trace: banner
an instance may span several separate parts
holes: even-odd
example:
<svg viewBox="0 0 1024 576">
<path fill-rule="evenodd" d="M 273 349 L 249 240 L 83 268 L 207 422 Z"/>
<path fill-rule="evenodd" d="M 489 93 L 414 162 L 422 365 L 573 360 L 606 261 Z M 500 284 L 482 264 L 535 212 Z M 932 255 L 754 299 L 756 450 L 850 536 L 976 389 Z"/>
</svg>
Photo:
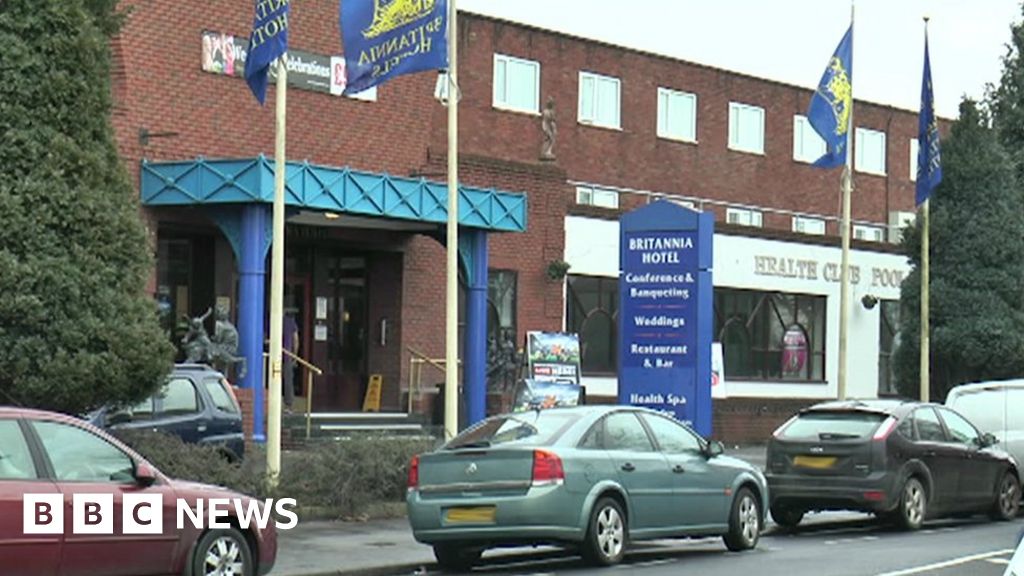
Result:
<svg viewBox="0 0 1024 576">
<path fill-rule="evenodd" d="M 288 51 L 288 18 L 291 0 L 255 0 L 255 15 L 253 27 L 248 46 L 248 57 L 245 63 L 245 78 L 255 96 L 261 105 L 264 104 L 266 89 L 268 81 L 267 77 L 270 64 Z"/>
<path fill-rule="evenodd" d="M 822 137 L 826 145 L 826 153 L 812 164 L 817 167 L 831 168 L 843 165 L 847 159 L 847 138 L 853 102 L 852 97 L 852 42 L 853 28 L 852 23 L 829 61 L 811 101 L 807 117 L 814 130 Z"/>
<path fill-rule="evenodd" d="M 531 379 L 523 379 L 518 385 L 513 412 L 521 412 L 536 409 L 544 409 L 562 406 L 576 406 L 580 404 L 581 386 L 570 382 L 546 381 Z"/>
<path fill-rule="evenodd" d="M 527 332 L 527 339 L 528 378 L 542 382 L 565 382 L 580 385 L 580 349 L 578 335 L 567 333 L 541 332 Z"/>
<path fill-rule="evenodd" d="M 400 75 L 448 67 L 447 22 L 448 0 L 340 0 L 340 24 L 347 68 L 347 81 L 346 94 L 361 92 Z"/>
</svg>

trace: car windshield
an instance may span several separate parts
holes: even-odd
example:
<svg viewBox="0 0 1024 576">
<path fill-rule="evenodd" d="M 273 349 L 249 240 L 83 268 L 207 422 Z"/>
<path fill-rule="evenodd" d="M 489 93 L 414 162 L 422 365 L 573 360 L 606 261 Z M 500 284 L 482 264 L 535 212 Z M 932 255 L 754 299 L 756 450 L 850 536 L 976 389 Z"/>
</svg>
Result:
<svg viewBox="0 0 1024 576">
<path fill-rule="evenodd" d="M 883 414 L 855 411 L 848 412 L 811 412 L 803 414 L 782 431 L 781 437 L 788 439 L 802 439 L 827 440 L 856 439 L 865 437 L 873 433 L 879 424 L 887 417 Z"/>
<path fill-rule="evenodd" d="M 541 410 L 493 417 L 466 431 L 447 444 L 446 449 L 474 448 L 483 448 L 510 444 L 536 446 L 548 445 L 554 442 L 575 422 L 580 418 L 580 414 L 546 410 Z"/>
<path fill-rule="evenodd" d="M 229 384 L 223 378 L 206 378 L 203 383 L 211 398 L 215 406 L 220 410 L 227 413 L 234 414 L 239 413 L 239 409 L 234 400 L 231 393 L 228 388 Z"/>
</svg>

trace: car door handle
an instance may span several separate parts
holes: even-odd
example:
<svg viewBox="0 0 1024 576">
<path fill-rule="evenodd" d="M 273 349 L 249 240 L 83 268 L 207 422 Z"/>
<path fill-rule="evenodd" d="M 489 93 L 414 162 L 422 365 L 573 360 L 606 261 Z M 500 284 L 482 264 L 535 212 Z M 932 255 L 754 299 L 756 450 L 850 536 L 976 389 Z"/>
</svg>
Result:
<svg viewBox="0 0 1024 576">
<path fill-rule="evenodd" d="M 671 470 L 675 473 L 685 473 L 685 468 L 681 465 L 675 465 Z"/>
<path fill-rule="evenodd" d="M 631 463 L 627 462 L 621 466 L 621 469 L 628 472 L 631 472 L 635 470 L 635 466 Z"/>
<path fill-rule="evenodd" d="M 207 430 L 207 426 L 203 424 L 198 426 L 197 429 L 198 432 L 204 432 Z"/>
<path fill-rule="evenodd" d="M 933 450 L 926 450 L 923 454 L 927 457 L 935 457 L 937 453 Z"/>
</svg>

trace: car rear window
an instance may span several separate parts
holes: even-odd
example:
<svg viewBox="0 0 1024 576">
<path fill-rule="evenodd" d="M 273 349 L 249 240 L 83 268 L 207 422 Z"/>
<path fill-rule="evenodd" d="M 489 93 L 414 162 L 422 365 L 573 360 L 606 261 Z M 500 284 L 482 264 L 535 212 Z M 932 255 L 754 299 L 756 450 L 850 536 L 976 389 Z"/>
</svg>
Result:
<svg viewBox="0 0 1024 576">
<path fill-rule="evenodd" d="M 450 449 L 477 447 L 483 448 L 510 444 L 530 446 L 540 446 L 549 445 L 557 440 L 574 423 L 580 418 L 580 414 L 546 410 L 498 416 L 488 419 L 453 439 L 445 448 Z"/>
<path fill-rule="evenodd" d="M 883 414 L 853 411 L 854 412 L 810 412 L 801 415 L 784 429 L 780 437 L 787 439 L 840 440 L 862 438 L 871 435 L 881 422 L 887 417 Z"/>
<path fill-rule="evenodd" d="M 214 405 L 218 409 L 223 412 L 234 414 L 239 413 L 239 408 L 227 387 L 228 385 L 226 381 L 220 378 L 207 378 L 202 383 L 209 394 Z"/>
</svg>

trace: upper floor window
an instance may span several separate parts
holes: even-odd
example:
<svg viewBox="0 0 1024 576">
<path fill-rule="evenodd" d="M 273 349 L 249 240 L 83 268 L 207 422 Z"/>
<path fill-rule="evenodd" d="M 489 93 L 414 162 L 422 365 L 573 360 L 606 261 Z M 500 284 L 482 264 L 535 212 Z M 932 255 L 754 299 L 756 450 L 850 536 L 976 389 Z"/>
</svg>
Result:
<svg viewBox="0 0 1024 576">
<path fill-rule="evenodd" d="M 760 211 L 745 209 L 731 208 L 727 208 L 727 212 L 726 219 L 728 223 L 748 226 L 763 227 L 763 217 Z"/>
<path fill-rule="evenodd" d="M 696 95 L 659 87 L 658 91 L 657 128 L 657 137 L 692 142 L 696 142 Z"/>
<path fill-rule="evenodd" d="M 853 227 L 853 239 L 877 242 L 882 242 L 884 239 L 884 229 L 880 227 L 854 224 Z"/>
<path fill-rule="evenodd" d="M 539 92 L 540 66 L 539 62 L 532 61 L 499 54 L 494 54 L 493 106 L 497 108 L 530 113 L 539 113 Z"/>
<path fill-rule="evenodd" d="M 729 149 L 759 154 L 764 154 L 764 108 L 732 102 L 729 106 Z"/>
<path fill-rule="evenodd" d="M 579 77 L 579 104 L 578 117 L 580 123 L 616 129 L 620 129 L 620 79 L 581 71 Z"/>
<path fill-rule="evenodd" d="M 918 139 L 910 139 L 909 174 L 909 179 L 912 181 L 916 181 L 917 171 L 918 165 L 919 143 Z"/>
<path fill-rule="evenodd" d="M 793 155 L 794 160 L 802 162 L 813 163 L 823 156 L 826 152 L 826 144 L 819 134 L 815 131 L 806 117 L 799 115 L 794 115 Z"/>
<path fill-rule="evenodd" d="M 617 191 L 581 186 L 577 188 L 577 204 L 596 206 L 615 209 L 619 208 L 619 195 Z"/>
<path fill-rule="evenodd" d="M 855 161 L 855 167 L 856 171 L 885 176 L 886 172 L 886 136 L 884 132 L 861 128 L 857 128 L 855 134 L 856 138 Z"/>
<path fill-rule="evenodd" d="M 825 221 L 821 219 L 799 216 L 794 216 L 792 220 L 793 231 L 807 234 L 824 235 L 825 233 Z"/>
</svg>

